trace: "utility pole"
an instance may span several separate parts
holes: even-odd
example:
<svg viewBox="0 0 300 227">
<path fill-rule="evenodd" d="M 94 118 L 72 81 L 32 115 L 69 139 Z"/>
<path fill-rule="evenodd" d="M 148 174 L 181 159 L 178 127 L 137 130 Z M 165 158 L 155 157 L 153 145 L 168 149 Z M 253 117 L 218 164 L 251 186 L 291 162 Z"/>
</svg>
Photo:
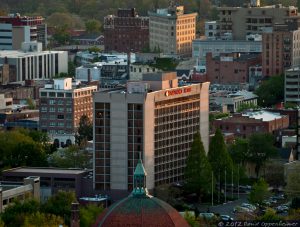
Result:
<svg viewBox="0 0 300 227">
<path fill-rule="evenodd" d="M 238 187 L 238 200 L 239 198 L 239 171 L 240 165 L 238 163 L 238 179 L 237 183 Z"/>
<path fill-rule="evenodd" d="M 232 191 L 232 200 L 233 198 L 233 191 L 234 187 L 233 182 L 233 167 L 232 169 L 232 185 L 231 183 Z"/>
<path fill-rule="evenodd" d="M 213 207 L 213 196 L 214 198 L 213 193 L 214 193 L 213 188 L 213 170 L 212 172 L 212 182 L 211 189 L 212 197 L 212 201 L 211 202 Z"/>
<path fill-rule="evenodd" d="M 224 197 L 225 203 L 227 202 L 226 197 L 226 167 L 225 169 L 225 188 L 224 193 L 225 199 Z"/>
</svg>

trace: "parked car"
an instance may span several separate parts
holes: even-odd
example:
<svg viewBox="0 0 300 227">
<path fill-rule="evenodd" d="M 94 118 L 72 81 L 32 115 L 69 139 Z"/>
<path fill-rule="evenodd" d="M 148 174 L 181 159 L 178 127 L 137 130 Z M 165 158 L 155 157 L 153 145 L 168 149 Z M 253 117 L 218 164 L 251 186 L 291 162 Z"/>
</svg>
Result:
<svg viewBox="0 0 300 227">
<path fill-rule="evenodd" d="M 277 207 L 274 209 L 278 212 L 276 213 L 281 213 L 288 212 L 289 208 L 289 207 L 285 205 L 281 205 Z"/>
<path fill-rule="evenodd" d="M 243 212 L 249 213 L 253 211 L 249 209 L 250 208 L 240 206 L 236 206 L 233 210 L 234 213 L 245 213 Z"/>
<path fill-rule="evenodd" d="M 253 211 L 256 210 L 256 206 L 248 203 L 242 203 L 241 207 L 245 207 Z"/>
<path fill-rule="evenodd" d="M 214 213 L 200 213 L 199 216 L 206 219 L 212 219 L 216 217 Z"/>
<path fill-rule="evenodd" d="M 220 215 L 221 220 L 224 221 L 233 221 L 233 218 L 228 215 Z"/>
</svg>

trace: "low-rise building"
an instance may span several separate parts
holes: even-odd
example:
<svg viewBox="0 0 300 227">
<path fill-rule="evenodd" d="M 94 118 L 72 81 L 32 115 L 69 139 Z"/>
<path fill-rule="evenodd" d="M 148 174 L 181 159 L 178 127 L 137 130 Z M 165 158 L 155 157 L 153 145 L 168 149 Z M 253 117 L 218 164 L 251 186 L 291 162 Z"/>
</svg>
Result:
<svg viewBox="0 0 300 227">
<path fill-rule="evenodd" d="M 248 112 L 239 114 L 235 114 L 229 117 L 215 120 L 213 124 L 215 129 L 220 128 L 222 132 L 226 133 L 230 132 L 235 134 L 235 136 L 246 138 L 254 133 L 269 133 L 276 134 L 280 131 L 289 127 L 289 120 L 288 116 L 277 114 L 279 113 L 274 113 L 263 110 L 261 111 Z"/>
<path fill-rule="evenodd" d="M 6 63 L 10 65 L 9 77 L 9 82 L 23 82 L 26 80 L 36 79 L 37 80 L 42 80 L 51 78 L 58 74 L 68 72 L 68 53 L 65 51 L 42 51 L 42 47 L 41 43 L 31 42 L 27 43 L 22 43 L 22 50 L 4 50 L 0 51 L 0 64 Z"/>
<path fill-rule="evenodd" d="M 40 180 L 40 197 L 43 202 L 52 195 L 56 193 L 61 190 L 68 191 L 72 191 L 76 193 L 76 197 L 88 196 L 93 195 L 92 190 L 92 172 L 88 170 L 76 169 L 45 168 L 21 167 L 10 169 L 2 171 L 3 180 L 7 181 L 11 181 L 18 182 L 22 181 L 24 177 L 33 176 L 31 175 L 37 176 Z"/>
<path fill-rule="evenodd" d="M 207 78 L 209 82 L 213 83 L 221 84 L 244 83 L 248 83 L 249 79 L 249 67 L 256 65 L 261 64 L 261 54 L 242 54 L 238 53 L 230 54 L 220 54 L 220 56 L 213 57 L 211 53 L 207 53 L 206 60 Z"/>
<path fill-rule="evenodd" d="M 91 121 L 93 112 L 92 99 L 92 94 L 97 90 L 97 86 L 83 86 L 79 84 L 73 84 L 71 78 L 64 78 L 60 79 L 55 79 L 52 84 L 46 84 L 45 87 L 40 89 L 40 103 L 39 107 L 40 111 L 40 126 L 41 130 L 48 133 L 51 139 L 62 146 L 74 144 L 75 140 L 75 134 L 79 125 L 81 116 L 86 115 Z"/>
<path fill-rule="evenodd" d="M 35 176 L 27 176 L 26 178 L 22 177 L 19 182 L 21 183 L 19 183 L 7 181 L 4 181 L 0 182 L 1 187 L 0 188 L 0 213 L 2 213 L 5 209 L 7 207 L 15 201 L 15 200 L 22 201 L 31 197 L 39 201 L 40 199 L 40 178 Z"/>
<path fill-rule="evenodd" d="M 207 53 L 212 53 L 212 57 L 218 56 L 223 53 L 261 53 L 262 51 L 262 42 L 260 41 L 235 40 L 209 40 L 195 39 L 192 43 L 192 55 L 194 58 L 198 58 L 199 64 L 201 65 L 205 65 L 206 63 L 206 57 Z"/>
</svg>

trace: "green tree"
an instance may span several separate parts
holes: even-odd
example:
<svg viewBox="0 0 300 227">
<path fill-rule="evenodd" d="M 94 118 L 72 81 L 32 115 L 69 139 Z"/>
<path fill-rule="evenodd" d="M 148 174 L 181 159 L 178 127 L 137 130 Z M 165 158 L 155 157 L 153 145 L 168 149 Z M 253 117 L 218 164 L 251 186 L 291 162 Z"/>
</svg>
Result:
<svg viewBox="0 0 300 227">
<path fill-rule="evenodd" d="M 236 138 L 234 143 L 230 145 L 228 149 L 232 159 L 235 164 L 243 164 L 245 163 L 247 159 L 247 155 L 249 148 L 249 140 L 247 139 L 240 138 Z"/>
<path fill-rule="evenodd" d="M 68 76 L 73 77 L 75 77 L 76 71 L 76 66 L 73 61 L 69 61 L 68 64 Z"/>
<path fill-rule="evenodd" d="M 87 141 L 92 140 L 93 138 L 93 126 L 89 119 L 86 115 L 82 115 L 80 119 L 79 126 L 76 134 L 75 137 L 76 144 L 81 145 Z"/>
<path fill-rule="evenodd" d="M 212 171 L 210 164 L 207 159 L 201 138 L 199 133 L 196 133 L 193 141 L 192 145 L 187 161 L 185 172 L 185 177 L 186 183 L 185 188 L 188 192 L 192 193 L 196 193 L 200 199 L 204 194 L 208 194 L 210 192 L 212 181 L 211 175 Z"/>
<path fill-rule="evenodd" d="M 87 150 L 82 149 L 77 145 L 71 145 L 71 146 L 53 153 L 50 157 L 50 165 L 55 167 L 64 168 L 92 168 L 91 163 L 91 156 Z"/>
<path fill-rule="evenodd" d="M 98 216 L 102 213 L 104 209 L 102 206 L 99 206 L 91 204 L 84 207 L 80 208 L 80 226 L 83 227 L 88 227 L 92 226 L 93 222 L 94 224 Z"/>
<path fill-rule="evenodd" d="M 240 105 L 239 106 L 237 110 L 237 112 L 242 112 L 246 110 L 253 109 L 258 109 L 258 106 L 253 104 L 254 103 L 249 104 L 245 103 L 243 103 Z"/>
<path fill-rule="evenodd" d="M 279 102 L 283 101 L 284 97 L 284 78 L 283 74 L 278 76 L 272 76 L 267 80 L 263 82 L 255 92 L 258 97 L 258 105 L 264 107 L 269 107 Z"/>
<path fill-rule="evenodd" d="M 89 33 L 96 33 L 100 32 L 101 28 L 101 24 L 100 21 L 93 19 L 91 19 L 87 21 L 86 20 L 85 25 L 86 31 Z"/>
<path fill-rule="evenodd" d="M 212 138 L 210 143 L 208 155 L 208 159 L 211 165 L 216 178 L 216 179 L 220 179 L 220 182 L 223 183 L 225 182 L 225 170 L 227 174 L 227 181 L 231 178 L 230 174 L 233 168 L 233 163 L 231 158 L 227 150 L 227 149 L 222 133 L 220 129 L 217 129 L 214 136 Z"/>
<path fill-rule="evenodd" d="M 24 222 L 26 215 L 35 213 L 39 211 L 40 206 L 38 201 L 31 199 L 29 200 L 25 200 L 24 202 L 16 201 L 8 206 L 1 215 L 2 220 L 5 224 L 5 226 L 21 226 Z"/>
<path fill-rule="evenodd" d="M 41 210 L 42 212 L 55 215 L 64 218 L 66 226 L 67 224 L 68 226 L 70 222 L 71 212 L 71 206 L 72 202 L 75 202 L 76 200 L 75 194 L 72 192 L 60 191 L 53 196 L 51 196 L 47 201 L 47 202 L 42 205 Z"/>
<path fill-rule="evenodd" d="M 251 203 L 256 204 L 261 204 L 263 200 L 267 199 L 270 195 L 270 192 L 268 190 L 268 185 L 261 177 L 253 186 L 248 198 Z"/>
<path fill-rule="evenodd" d="M 252 134 L 249 138 L 249 149 L 247 155 L 247 160 L 252 163 L 255 164 L 255 169 L 256 177 L 258 178 L 260 171 L 260 170 L 271 157 L 275 157 L 277 153 L 277 151 L 275 147 L 274 146 L 274 138 L 272 134 L 264 133 L 254 133 L 256 134 Z"/>
<path fill-rule="evenodd" d="M 29 97 L 26 101 L 28 106 L 28 108 L 32 110 L 36 108 L 36 104 L 35 101 L 30 98 Z"/>
<path fill-rule="evenodd" d="M 24 227 L 42 227 L 40 226 L 47 227 L 55 227 L 62 226 L 64 223 L 63 218 L 52 214 L 48 214 L 37 212 L 36 213 L 28 214 L 25 217 L 24 224 L 21 226 Z"/>
<path fill-rule="evenodd" d="M 282 220 L 283 220 L 285 219 L 281 216 L 277 214 L 275 210 L 271 208 L 267 208 L 265 214 L 262 216 L 256 219 L 260 220 L 258 221 L 270 222 L 270 221 L 274 222 Z"/>
</svg>

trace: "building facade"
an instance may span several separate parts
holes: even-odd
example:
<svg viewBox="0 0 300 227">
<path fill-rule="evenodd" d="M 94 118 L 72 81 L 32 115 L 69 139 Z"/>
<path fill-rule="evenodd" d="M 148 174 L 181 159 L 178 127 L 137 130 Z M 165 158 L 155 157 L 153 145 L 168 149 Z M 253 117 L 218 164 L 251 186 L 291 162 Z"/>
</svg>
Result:
<svg viewBox="0 0 300 227">
<path fill-rule="evenodd" d="M 35 41 L 41 42 L 44 48 L 48 47 L 47 46 L 47 26 L 44 22 L 44 18 L 40 16 L 22 16 L 17 13 L 15 14 L 10 14 L 7 16 L 0 16 L 0 50 L 17 50 L 21 48 L 22 42 L 26 42 Z"/>
<path fill-rule="evenodd" d="M 206 57 L 207 53 L 212 53 L 212 57 L 218 56 L 223 53 L 223 54 L 228 53 L 261 53 L 262 51 L 262 43 L 261 41 L 257 41 L 235 40 L 205 40 L 195 39 L 192 44 L 193 48 L 193 57 L 198 58 L 198 61 L 199 65 L 205 65 L 206 63 Z"/>
<path fill-rule="evenodd" d="M 143 81 L 137 82 L 128 82 L 126 90 L 116 90 L 94 93 L 94 183 L 95 190 L 108 190 L 113 192 L 127 192 L 133 190 L 133 172 L 140 155 L 144 163 L 148 175 L 146 185 L 150 190 L 159 185 L 183 180 L 184 170 L 186 162 L 195 133 L 199 130 L 206 152 L 208 152 L 208 95 L 209 83 L 197 84 L 179 87 L 176 73 L 152 73 L 143 75 Z"/>
<path fill-rule="evenodd" d="M 74 144 L 75 140 L 74 136 L 79 124 L 81 116 L 86 115 L 92 121 L 92 94 L 97 90 L 97 86 L 72 86 L 72 78 L 64 78 L 62 79 L 55 79 L 53 84 L 46 84 L 45 87 L 40 89 L 40 102 L 39 106 L 40 112 L 40 126 L 41 130 L 47 132 L 55 143 L 62 146 Z"/>
<path fill-rule="evenodd" d="M 145 49 L 149 46 L 149 17 L 140 17 L 134 8 L 131 9 L 119 9 L 117 15 L 109 15 L 104 18 L 104 45 L 106 51 L 113 51 L 129 53 L 130 52 L 139 52 Z"/>
<path fill-rule="evenodd" d="M 278 113 L 274 113 L 266 111 L 259 111 L 255 112 L 248 112 L 241 114 L 236 114 L 230 117 L 215 120 L 213 124 L 215 129 L 219 128 L 224 133 L 234 133 L 236 136 L 246 138 L 255 133 L 271 133 L 277 135 L 280 131 L 289 127 L 289 117 L 285 115 L 281 115 Z"/>
<path fill-rule="evenodd" d="M 158 9 L 154 12 L 150 11 L 148 13 L 150 19 L 149 26 L 149 33 L 150 49 L 153 50 L 160 51 L 165 54 L 176 56 L 189 57 L 192 53 L 192 42 L 195 38 L 196 28 L 196 19 L 197 13 L 190 13 L 188 14 L 184 13 L 184 6 L 171 6 L 167 9 Z"/>
<path fill-rule="evenodd" d="M 288 68 L 300 65 L 300 30 L 292 30 L 294 31 L 288 29 L 288 25 L 276 26 L 268 32 L 263 33 L 262 38 L 262 50 L 263 48 L 262 57 L 262 62 L 263 76 L 269 76 L 278 75 L 284 73 L 284 70 Z"/>
<path fill-rule="evenodd" d="M 68 73 L 68 53 L 65 51 L 42 51 L 41 44 L 34 42 L 24 43 L 23 42 L 21 51 L 10 50 L 4 51 L 0 51 L 0 64 L 5 63 L 9 65 L 9 82 L 23 82 L 26 80 L 40 80 L 49 79 L 60 73 Z"/>
<path fill-rule="evenodd" d="M 298 67 L 294 67 L 285 71 L 285 82 L 284 91 L 285 89 L 284 102 L 287 103 L 293 103 L 299 105 L 300 103 L 300 89 L 299 85 L 300 81 L 300 68 Z"/>
<path fill-rule="evenodd" d="M 248 83 L 249 79 L 249 67 L 256 65 L 261 64 L 261 54 L 222 54 L 218 57 L 212 57 L 212 53 L 208 53 L 206 59 L 207 76 L 207 80 L 213 84 L 231 84 Z"/>
<path fill-rule="evenodd" d="M 264 28 L 268 27 L 272 27 L 276 24 L 283 24 L 288 20 L 293 18 L 298 17 L 298 10 L 296 7 L 292 6 L 285 7 L 280 4 L 270 6 L 266 6 L 260 7 L 259 4 L 252 4 L 252 6 L 242 7 L 218 7 L 219 17 L 220 33 L 232 33 L 233 39 L 238 40 L 245 40 L 247 34 L 251 33 L 254 34 L 261 34 Z"/>
</svg>

